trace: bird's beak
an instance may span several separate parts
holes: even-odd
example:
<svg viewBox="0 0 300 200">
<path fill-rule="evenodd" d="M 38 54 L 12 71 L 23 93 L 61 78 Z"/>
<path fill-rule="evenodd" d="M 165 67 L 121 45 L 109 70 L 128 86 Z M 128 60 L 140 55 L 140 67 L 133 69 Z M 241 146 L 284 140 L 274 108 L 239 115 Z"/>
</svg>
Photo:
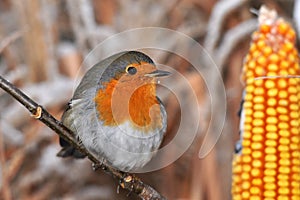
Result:
<svg viewBox="0 0 300 200">
<path fill-rule="evenodd" d="M 143 76 L 150 77 L 161 77 L 170 75 L 171 73 L 167 71 L 160 70 L 156 70 L 154 71 L 146 74 Z"/>
</svg>

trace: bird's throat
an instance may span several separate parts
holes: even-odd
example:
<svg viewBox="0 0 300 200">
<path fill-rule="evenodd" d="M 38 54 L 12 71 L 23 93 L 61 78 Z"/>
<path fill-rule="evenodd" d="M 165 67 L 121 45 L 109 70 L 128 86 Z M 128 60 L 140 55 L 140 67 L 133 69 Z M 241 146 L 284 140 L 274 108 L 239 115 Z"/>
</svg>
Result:
<svg viewBox="0 0 300 200">
<path fill-rule="evenodd" d="M 156 85 L 153 83 L 142 84 L 141 86 L 135 85 L 126 85 L 119 84 L 117 80 L 112 80 L 102 89 L 97 92 L 95 100 L 99 119 L 103 121 L 104 125 L 113 126 L 129 121 L 137 128 L 145 130 L 153 130 L 154 128 L 161 127 L 161 116 L 160 105 L 157 99 L 156 94 Z"/>
</svg>

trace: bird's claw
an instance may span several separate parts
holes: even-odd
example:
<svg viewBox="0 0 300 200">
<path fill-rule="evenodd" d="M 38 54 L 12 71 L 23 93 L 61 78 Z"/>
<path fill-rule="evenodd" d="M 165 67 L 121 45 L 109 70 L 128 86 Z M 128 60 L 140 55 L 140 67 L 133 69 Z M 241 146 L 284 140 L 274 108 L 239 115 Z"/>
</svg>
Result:
<svg viewBox="0 0 300 200">
<path fill-rule="evenodd" d="M 92 167 L 93 171 L 97 171 L 100 167 L 101 169 L 101 163 L 92 163 Z"/>
<path fill-rule="evenodd" d="M 95 171 L 99 169 L 100 168 L 104 170 L 106 169 L 105 163 L 106 163 L 105 159 L 104 158 L 99 161 L 101 162 L 96 163 L 92 163 L 92 169 Z"/>
<path fill-rule="evenodd" d="M 130 184 L 130 183 L 134 182 L 134 178 L 133 175 L 131 175 L 126 173 L 124 174 L 122 179 L 120 179 L 119 184 L 123 189 L 127 186 L 126 185 Z"/>
</svg>

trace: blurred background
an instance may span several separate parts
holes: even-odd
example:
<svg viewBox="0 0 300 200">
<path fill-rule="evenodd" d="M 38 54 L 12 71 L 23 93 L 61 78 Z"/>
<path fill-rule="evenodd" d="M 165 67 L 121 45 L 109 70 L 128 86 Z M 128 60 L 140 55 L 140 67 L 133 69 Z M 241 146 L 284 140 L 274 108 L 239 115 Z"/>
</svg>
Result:
<svg viewBox="0 0 300 200">
<path fill-rule="evenodd" d="M 239 137 L 238 132 L 239 120 L 237 113 L 239 109 L 243 87 L 240 78 L 243 60 L 248 50 L 251 34 L 255 29 L 257 24 L 255 12 L 251 14 L 250 9 L 258 9 L 263 4 L 275 9 L 281 15 L 295 25 L 300 13 L 299 2 L 291 0 L 252 0 L 248 1 L 232 0 L 147 0 L 141 1 L 128 0 L 0 0 L 0 74 L 20 88 L 59 120 L 71 96 L 77 79 L 82 76 L 88 67 L 81 64 L 87 56 L 101 41 L 115 34 L 132 28 L 151 27 L 162 27 L 181 32 L 191 37 L 204 47 L 221 72 L 226 90 L 226 102 L 217 99 L 216 107 L 226 103 L 227 109 L 225 126 L 217 143 L 207 156 L 200 159 L 198 155 L 201 145 L 216 133 L 206 131 L 211 116 L 218 117 L 218 113 L 211 113 L 207 103 L 207 87 L 201 76 L 197 74 L 191 64 L 181 57 L 168 53 L 161 53 L 149 50 L 147 53 L 158 63 L 169 66 L 181 73 L 189 82 L 196 94 L 200 112 L 199 130 L 191 146 L 176 162 L 160 170 L 149 173 L 137 174 L 141 179 L 152 186 L 169 199 L 230 200 L 231 174 L 231 162 L 235 142 Z M 59 149 L 58 136 L 42 123 L 30 117 L 29 112 L 0 89 L 0 200 L 23 199 L 39 200 L 46 199 L 136 199 L 135 195 L 118 188 L 116 181 L 101 171 L 93 172 L 90 160 L 57 159 L 56 154 Z M 163 145 L 168 144 L 176 134 L 180 121 L 181 111 L 175 95 L 164 91 L 162 98 L 168 113 L 168 131 Z M 202 68 L 210 69 L 204 55 L 200 55 Z M 185 94 L 179 83 L 177 85 L 179 93 Z M 184 50 L 187 54 L 193 48 L 185 47 Z M 180 44 L 173 44 L 173 49 L 180 48 Z M 95 52 L 92 59 L 100 61 Z M 215 93 L 220 90 L 216 84 Z M 189 95 L 184 100 L 189 103 Z M 101 49 L 105 52 L 110 49 Z M 211 74 L 212 81 L 215 75 Z"/>
</svg>

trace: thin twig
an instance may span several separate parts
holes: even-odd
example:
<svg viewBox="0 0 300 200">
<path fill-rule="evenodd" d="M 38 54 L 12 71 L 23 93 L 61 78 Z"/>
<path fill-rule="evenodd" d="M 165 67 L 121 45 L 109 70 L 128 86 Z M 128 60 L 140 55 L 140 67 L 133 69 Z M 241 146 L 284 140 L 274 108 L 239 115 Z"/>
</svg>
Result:
<svg viewBox="0 0 300 200">
<path fill-rule="evenodd" d="M 60 136 L 71 144 L 88 157 L 93 163 L 97 167 L 102 169 L 116 179 L 121 187 L 129 191 L 138 195 L 141 199 L 146 200 L 164 200 L 165 198 L 150 186 L 144 183 L 137 177 L 131 174 L 119 171 L 101 162 L 92 154 L 84 148 L 84 146 L 80 145 L 77 140 L 73 136 L 74 134 L 60 122 L 34 101 L 12 84 L 0 76 L 0 87 L 8 93 L 23 105 L 31 112 L 32 116 L 36 118 L 42 122 L 53 130 Z"/>
</svg>

